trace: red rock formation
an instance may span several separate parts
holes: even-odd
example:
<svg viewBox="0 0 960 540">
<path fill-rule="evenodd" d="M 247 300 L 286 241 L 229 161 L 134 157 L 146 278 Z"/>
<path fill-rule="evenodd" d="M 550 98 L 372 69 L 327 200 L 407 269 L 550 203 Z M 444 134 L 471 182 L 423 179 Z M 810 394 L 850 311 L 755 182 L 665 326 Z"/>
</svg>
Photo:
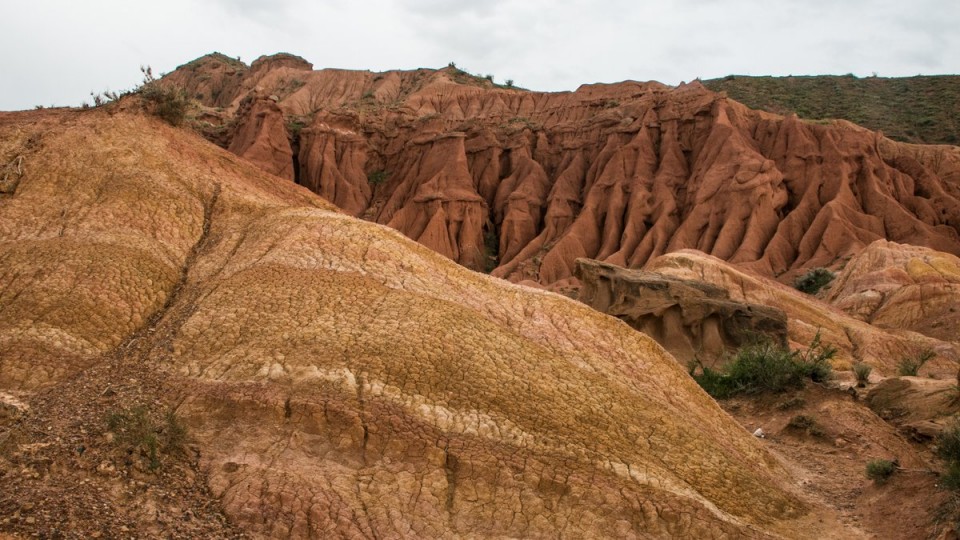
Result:
<svg viewBox="0 0 960 540">
<path fill-rule="evenodd" d="M 282 112 L 272 99 L 252 98 L 244 103 L 238 113 L 240 120 L 228 148 L 232 152 L 245 158 L 266 171 L 289 180 L 294 180 L 293 153 L 287 135 Z"/>
<path fill-rule="evenodd" d="M 233 90 L 230 111 L 254 88 L 278 96 L 280 109 L 288 116 L 303 115 L 350 132 L 350 143 L 332 146 L 328 137 L 303 137 L 299 142 L 300 179 L 350 212 L 391 226 L 467 266 L 480 269 L 492 254 L 498 263 L 493 275 L 556 285 L 572 279 L 575 258 L 586 257 L 635 268 L 664 253 L 691 247 L 764 275 L 790 278 L 804 268 L 832 265 L 878 239 L 921 245 L 960 255 L 960 201 L 957 186 L 960 162 L 948 147 L 920 147 L 898 144 L 844 121 L 826 125 L 754 111 L 694 83 L 673 88 L 651 82 L 583 86 L 575 92 L 543 93 L 498 87 L 452 68 L 380 73 L 333 70 L 309 71 L 306 62 L 285 57 L 259 59 Z M 366 174 L 386 170 L 390 179 L 367 198 Z M 194 88 L 205 73 L 201 70 L 174 73 L 175 80 Z M 499 240 L 497 247 L 481 249 L 483 234 Z"/>
</svg>

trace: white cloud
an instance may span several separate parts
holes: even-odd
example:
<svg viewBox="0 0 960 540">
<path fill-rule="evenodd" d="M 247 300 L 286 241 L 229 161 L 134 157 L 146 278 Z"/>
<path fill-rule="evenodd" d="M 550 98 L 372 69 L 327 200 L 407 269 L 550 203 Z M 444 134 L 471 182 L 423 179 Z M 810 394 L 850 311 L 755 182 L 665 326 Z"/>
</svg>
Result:
<svg viewBox="0 0 960 540">
<path fill-rule="evenodd" d="M 249 61 L 260 55 L 283 51 L 303 56 L 317 66 L 380 70 L 443 66 L 450 61 L 476 73 L 493 73 L 499 80 L 514 79 L 519 86 L 545 90 L 573 89 L 583 83 L 637 79 L 670 83 L 729 74 L 858 74 L 905 75 L 960 72 L 960 2 L 953 0 L 845 0 L 821 0 L 765 2 L 758 0 L 610 0 L 602 3 L 583 0 L 495 0 L 486 2 L 453 0 L 324 0 L 223 0 L 105 1 L 33 0 L 29 2 L 4 2 L 0 10 L 0 110 L 27 108 L 39 104 L 79 104 L 92 91 L 124 89 L 138 83 L 141 63 L 163 72 L 214 50 Z"/>
</svg>

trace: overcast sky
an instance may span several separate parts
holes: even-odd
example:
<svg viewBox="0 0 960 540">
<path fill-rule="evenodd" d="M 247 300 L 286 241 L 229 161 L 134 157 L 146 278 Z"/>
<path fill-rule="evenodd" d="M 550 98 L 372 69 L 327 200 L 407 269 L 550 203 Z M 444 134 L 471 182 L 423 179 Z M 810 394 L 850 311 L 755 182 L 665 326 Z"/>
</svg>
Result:
<svg viewBox="0 0 960 540">
<path fill-rule="evenodd" d="M 539 90 L 571 90 L 583 83 L 654 79 L 669 84 L 730 74 L 844 74 L 893 76 L 960 73 L 960 0 L 489 0 L 272 0 L 164 0 L 152 1 L 0 0 L 0 110 L 24 109 L 39 105 L 77 105 L 94 91 L 127 89 L 140 81 L 139 65 L 151 65 L 155 72 L 164 72 L 214 50 L 249 62 L 263 54 L 289 52 L 302 56 L 318 67 L 334 67 L 379 70 L 445 66 L 450 61 L 475 74 L 493 74 L 498 82 L 512 78 L 518 86 Z"/>
</svg>

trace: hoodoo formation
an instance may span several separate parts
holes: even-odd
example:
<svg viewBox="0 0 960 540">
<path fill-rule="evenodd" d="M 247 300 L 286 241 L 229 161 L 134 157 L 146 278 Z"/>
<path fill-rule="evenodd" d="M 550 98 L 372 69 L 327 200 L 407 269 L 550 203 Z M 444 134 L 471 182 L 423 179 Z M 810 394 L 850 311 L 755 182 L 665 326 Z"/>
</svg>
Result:
<svg viewBox="0 0 960 540">
<path fill-rule="evenodd" d="M 454 68 L 376 73 L 332 69 L 314 70 L 307 61 L 288 54 L 261 57 L 249 66 L 215 53 L 183 65 L 164 79 L 207 105 L 210 137 L 265 169 L 295 180 L 353 215 L 387 225 L 460 264 L 515 281 L 559 287 L 572 280 L 576 258 L 584 257 L 636 269 L 662 254 L 692 248 L 766 276 L 790 279 L 803 269 L 835 265 L 880 238 L 960 255 L 960 151 L 956 148 L 900 144 L 846 122 L 813 123 L 752 110 L 695 82 L 674 88 L 655 83 L 585 84 L 575 92 L 541 93 L 501 86 Z"/>
</svg>

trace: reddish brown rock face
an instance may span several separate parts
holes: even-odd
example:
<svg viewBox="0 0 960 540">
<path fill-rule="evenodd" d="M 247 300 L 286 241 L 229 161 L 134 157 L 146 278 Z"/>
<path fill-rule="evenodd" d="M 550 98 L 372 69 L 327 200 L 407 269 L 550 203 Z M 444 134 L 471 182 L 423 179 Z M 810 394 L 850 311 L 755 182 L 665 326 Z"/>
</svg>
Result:
<svg viewBox="0 0 960 540">
<path fill-rule="evenodd" d="M 287 135 L 282 112 L 272 99 L 252 98 L 243 103 L 240 110 L 240 119 L 228 150 L 250 161 L 267 172 L 294 181 L 293 154 Z"/>
<path fill-rule="evenodd" d="M 919 147 L 894 143 L 877 134 L 845 122 L 820 125 L 754 111 L 694 83 L 673 88 L 652 82 L 583 86 L 575 92 L 542 93 L 497 87 L 454 69 L 375 73 L 334 70 L 309 71 L 306 63 L 285 57 L 259 59 L 234 89 L 227 111 L 232 113 L 252 88 L 278 97 L 280 111 L 311 124 L 299 135 L 287 134 L 298 148 L 299 181 L 349 212 L 388 225 L 461 264 L 477 269 L 495 267 L 492 274 L 512 280 L 557 285 L 572 280 L 575 258 L 587 257 L 635 269 L 667 252 L 691 247 L 765 275 L 792 277 L 801 269 L 830 265 L 879 239 L 926 246 L 948 253 L 960 254 L 959 162 L 950 147 Z M 170 76 L 192 88 L 203 67 Z M 279 151 L 272 165 L 256 161 L 273 172 L 293 161 Z M 240 126 L 256 111 L 239 110 Z M 261 138 L 275 142 L 278 133 L 264 130 Z M 235 137 L 247 140 L 250 131 L 240 127 Z"/>
</svg>

